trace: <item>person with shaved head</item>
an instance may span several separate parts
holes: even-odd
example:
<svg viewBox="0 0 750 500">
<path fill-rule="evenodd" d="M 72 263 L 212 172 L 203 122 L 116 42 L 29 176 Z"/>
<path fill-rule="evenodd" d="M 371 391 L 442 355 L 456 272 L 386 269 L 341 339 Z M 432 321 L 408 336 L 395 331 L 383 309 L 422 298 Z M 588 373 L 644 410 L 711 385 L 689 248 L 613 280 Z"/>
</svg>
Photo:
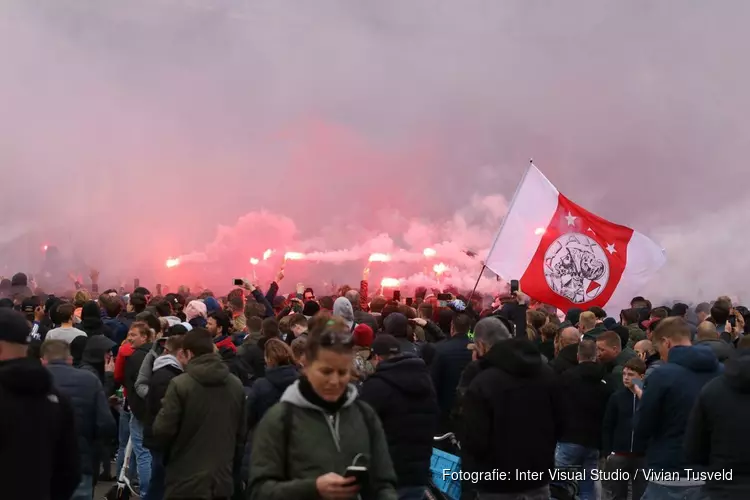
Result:
<svg viewBox="0 0 750 500">
<path fill-rule="evenodd" d="M 555 373 L 560 374 L 578 365 L 577 355 L 578 345 L 581 339 L 581 335 L 578 329 L 574 326 L 569 326 L 561 330 L 557 335 L 555 341 L 555 347 L 556 357 L 549 363 Z"/>
<path fill-rule="evenodd" d="M 660 366 L 663 365 L 659 354 L 653 344 L 650 340 L 641 340 L 633 347 L 639 358 L 645 362 L 647 367 L 644 378 L 648 378 L 651 373 Z"/>
<path fill-rule="evenodd" d="M 622 344 L 621 337 L 616 333 L 612 331 L 606 331 L 599 336 L 596 340 L 598 361 L 603 364 L 606 370 L 607 374 L 606 380 L 611 386 L 615 390 L 623 387 L 622 382 L 622 376 L 623 368 L 627 361 L 637 356 L 636 352 L 629 348 L 622 349 Z"/>
<path fill-rule="evenodd" d="M 720 362 L 724 362 L 732 355 L 735 350 L 731 345 L 721 340 L 715 324 L 708 321 L 704 321 L 698 325 L 696 332 L 696 345 L 706 345 L 712 349 Z"/>
</svg>

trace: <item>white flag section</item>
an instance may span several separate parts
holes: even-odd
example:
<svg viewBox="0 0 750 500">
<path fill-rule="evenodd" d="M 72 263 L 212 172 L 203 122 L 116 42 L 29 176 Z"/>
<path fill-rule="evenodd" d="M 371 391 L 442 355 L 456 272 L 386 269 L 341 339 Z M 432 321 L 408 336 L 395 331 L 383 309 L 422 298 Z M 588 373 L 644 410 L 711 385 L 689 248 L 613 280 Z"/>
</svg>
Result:
<svg viewBox="0 0 750 500">
<path fill-rule="evenodd" d="M 615 224 L 587 211 L 562 195 L 555 187 L 533 164 L 526 171 L 512 200 L 507 214 L 485 261 L 488 268 L 507 280 L 520 279 L 521 290 L 531 297 L 565 311 L 573 307 L 584 309 L 594 306 L 606 307 L 626 307 L 631 298 L 642 293 L 643 287 L 666 262 L 665 251 L 649 238 L 627 227 Z M 617 316 L 613 310 L 610 315 Z"/>
</svg>

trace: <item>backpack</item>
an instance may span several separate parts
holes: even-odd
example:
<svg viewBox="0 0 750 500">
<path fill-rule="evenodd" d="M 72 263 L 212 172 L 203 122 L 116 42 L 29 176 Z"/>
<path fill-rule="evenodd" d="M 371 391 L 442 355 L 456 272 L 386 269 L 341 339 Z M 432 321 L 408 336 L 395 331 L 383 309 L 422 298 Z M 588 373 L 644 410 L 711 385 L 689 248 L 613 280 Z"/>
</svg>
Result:
<svg viewBox="0 0 750 500">
<path fill-rule="evenodd" d="M 291 431 L 293 423 L 293 404 L 286 402 L 281 402 L 284 406 L 284 412 L 282 416 L 284 452 L 285 453 L 284 464 L 284 479 L 289 480 L 289 454 L 288 452 L 291 439 Z M 370 413 L 374 410 L 364 408 L 365 404 L 358 398 L 354 403 L 363 417 L 366 425 L 370 444 L 370 452 L 374 451 L 374 430 L 375 426 L 371 419 Z"/>
</svg>

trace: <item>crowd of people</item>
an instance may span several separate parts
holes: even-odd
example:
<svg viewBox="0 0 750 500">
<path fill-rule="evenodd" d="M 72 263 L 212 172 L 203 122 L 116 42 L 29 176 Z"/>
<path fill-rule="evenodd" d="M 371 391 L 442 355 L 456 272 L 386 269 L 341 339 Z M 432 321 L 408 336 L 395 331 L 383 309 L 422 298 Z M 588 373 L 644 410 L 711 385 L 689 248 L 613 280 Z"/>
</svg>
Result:
<svg viewBox="0 0 750 500">
<path fill-rule="evenodd" d="M 416 500 L 436 493 L 435 478 L 445 479 L 444 471 L 430 470 L 436 435 L 454 433 L 461 448 L 449 450 L 460 457 L 461 498 L 486 500 L 599 499 L 750 499 L 750 459 L 744 455 L 744 410 L 750 408 L 750 311 L 725 297 L 693 307 L 680 303 L 656 307 L 641 296 L 617 314 L 594 307 L 561 312 L 515 292 L 488 297 L 451 290 L 417 289 L 408 302 L 368 291 L 367 272 L 358 288 L 343 287 L 333 296 L 317 297 L 313 289 L 299 285 L 288 295 L 279 294 L 283 270 L 264 292 L 248 280 L 220 298 L 209 290 L 151 291 L 143 287 L 98 291 L 98 273 L 91 272 L 91 284 L 75 283 L 75 292 L 47 296 L 21 273 L 0 283 L 0 459 L 3 500 L 92 500 L 95 484 L 125 476 L 145 500 L 313 499 Z"/>
</svg>

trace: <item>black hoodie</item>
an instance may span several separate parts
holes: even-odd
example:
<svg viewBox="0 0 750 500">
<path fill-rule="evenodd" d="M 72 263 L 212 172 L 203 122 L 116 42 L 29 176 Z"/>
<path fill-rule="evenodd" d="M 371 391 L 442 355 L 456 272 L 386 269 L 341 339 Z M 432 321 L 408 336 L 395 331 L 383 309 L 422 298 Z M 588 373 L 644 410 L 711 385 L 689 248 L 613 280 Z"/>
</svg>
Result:
<svg viewBox="0 0 750 500">
<path fill-rule="evenodd" d="M 402 354 L 379 363 L 374 373 L 366 379 L 362 387 L 361 399 L 368 403 L 380 417 L 387 440 L 395 471 L 398 478 L 397 487 L 418 486 L 427 486 L 430 474 L 430 464 L 434 437 L 437 430 L 438 412 L 437 398 L 429 372 L 423 360 L 407 354 Z"/>
<path fill-rule="evenodd" d="M 506 471 L 545 471 L 554 469 L 555 446 L 562 435 L 564 423 L 564 404 L 552 369 L 543 363 L 539 352 L 530 340 L 522 338 L 498 342 L 482 359 L 487 366 L 472 382 L 463 399 L 463 470 L 471 472 Z M 479 492 L 518 493 L 542 487 L 551 481 L 545 473 L 541 480 L 516 480 L 512 474 L 507 480 L 480 481 L 475 487 Z"/>
<path fill-rule="evenodd" d="M 707 383 L 701 391 L 691 413 L 686 430 L 684 443 L 687 462 L 705 466 L 711 471 L 732 470 L 732 481 L 708 481 L 705 488 L 710 494 L 712 499 L 741 499 L 750 498 L 750 454 L 746 453 L 750 446 L 750 435 L 747 431 L 747 423 L 750 419 L 750 349 L 740 349 L 726 362 L 724 374 Z"/>
<path fill-rule="evenodd" d="M 0 362 L 0 413 L 2 420 L 0 427 L 0 468 L 3 474 L 2 499 L 47 500 L 69 500 L 80 480 L 80 462 L 73 409 L 68 399 L 57 392 L 53 387 L 51 376 L 38 360 L 25 358 Z"/>
</svg>

